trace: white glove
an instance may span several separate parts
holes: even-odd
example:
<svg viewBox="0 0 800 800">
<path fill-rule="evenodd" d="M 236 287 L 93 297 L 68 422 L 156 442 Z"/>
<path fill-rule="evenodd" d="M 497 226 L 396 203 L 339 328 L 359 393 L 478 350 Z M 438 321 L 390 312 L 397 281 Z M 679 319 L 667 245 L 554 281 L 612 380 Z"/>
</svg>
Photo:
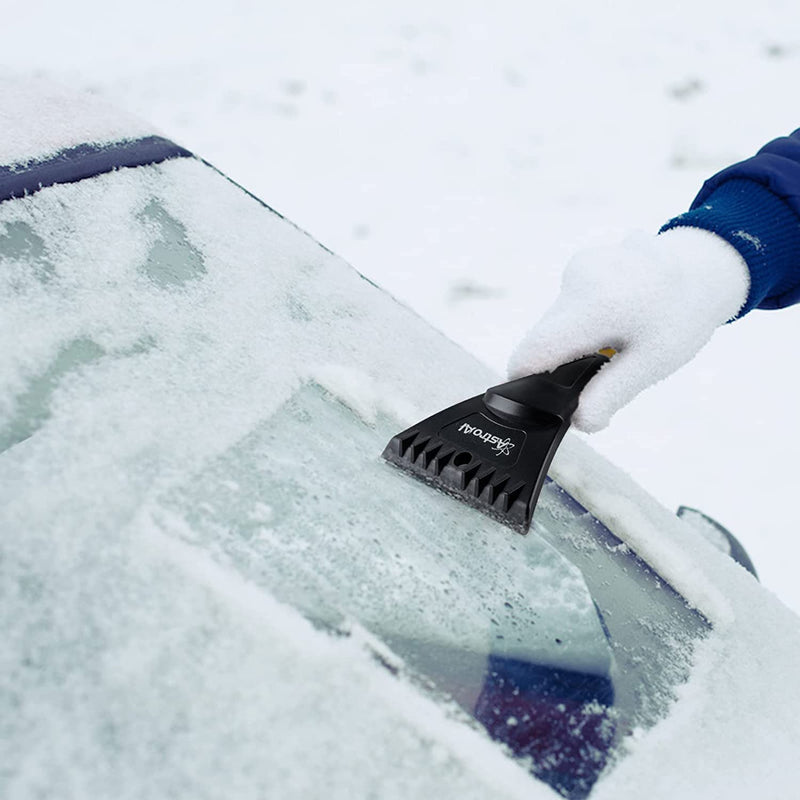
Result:
<svg viewBox="0 0 800 800">
<path fill-rule="evenodd" d="M 717 327 L 735 316 L 747 299 L 750 279 L 746 262 L 734 247 L 717 235 L 698 228 L 678 227 L 659 235 L 634 234 L 619 245 L 580 252 L 571 259 L 563 272 L 560 296 L 517 346 L 509 362 L 510 378 L 551 370 L 559 365 L 610 346 L 618 352 L 584 388 L 572 424 L 587 433 L 604 429 L 614 414 L 647 387 L 663 379 L 689 361 L 706 344 Z"/>
</svg>

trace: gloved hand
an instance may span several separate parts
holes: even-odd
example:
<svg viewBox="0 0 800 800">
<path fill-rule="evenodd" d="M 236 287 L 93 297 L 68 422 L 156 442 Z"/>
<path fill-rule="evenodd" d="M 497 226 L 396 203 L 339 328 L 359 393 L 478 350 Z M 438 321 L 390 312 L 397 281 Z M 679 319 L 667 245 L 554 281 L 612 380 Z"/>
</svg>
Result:
<svg viewBox="0 0 800 800">
<path fill-rule="evenodd" d="M 563 272 L 561 291 L 555 302 L 515 348 L 508 365 L 511 378 L 544 371 L 609 346 L 618 352 L 584 388 L 573 422 L 578 429 L 591 433 L 605 428 L 614 414 L 647 387 L 658 382 L 692 359 L 710 338 L 717 327 L 735 316 L 748 297 L 750 278 L 746 262 L 733 246 L 715 234 L 699 228 L 677 227 L 657 236 L 635 233 L 619 245 L 581 252 L 572 258 Z"/>
</svg>

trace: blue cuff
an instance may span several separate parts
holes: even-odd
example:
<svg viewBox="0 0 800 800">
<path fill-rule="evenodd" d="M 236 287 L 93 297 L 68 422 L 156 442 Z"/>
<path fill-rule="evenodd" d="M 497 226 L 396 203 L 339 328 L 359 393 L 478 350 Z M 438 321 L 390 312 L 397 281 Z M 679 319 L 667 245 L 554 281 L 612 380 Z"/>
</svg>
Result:
<svg viewBox="0 0 800 800">
<path fill-rule="evenodd" d="M 747 301 L 737 316 L 741 317 L 754 308 L 781 308 L 800 301 L 800 218 L 785 201 L 761 184 L 746 178 L 732 178 L 722 183 L 703 199 L 695 202 L 691 210 L 670 220 L 659 232 L 682 226 L 701 228 L 719 235 L 735 247 L 745 260 L 750 272 L 751 281 Z"/>
</svg>

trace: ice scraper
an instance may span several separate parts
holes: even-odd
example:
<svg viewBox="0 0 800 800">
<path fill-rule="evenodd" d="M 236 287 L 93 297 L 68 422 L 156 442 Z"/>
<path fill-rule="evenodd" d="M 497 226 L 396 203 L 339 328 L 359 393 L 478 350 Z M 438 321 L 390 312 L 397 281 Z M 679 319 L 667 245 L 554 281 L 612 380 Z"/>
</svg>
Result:
<svg viewBox="0 0 800 800">
<path fill-rule="evenodd" d="M 550 463 L 569 426 L 582 390 L 615 351 L 607 349 L 560 366 L 551 372 L 534 374 L 489 388 L 484 393 L 442 410 L 393 437 L 382 453 L 385 459 L 426 482 L 486 512 L 523 534 L 527 532 Z"/>
</svg>

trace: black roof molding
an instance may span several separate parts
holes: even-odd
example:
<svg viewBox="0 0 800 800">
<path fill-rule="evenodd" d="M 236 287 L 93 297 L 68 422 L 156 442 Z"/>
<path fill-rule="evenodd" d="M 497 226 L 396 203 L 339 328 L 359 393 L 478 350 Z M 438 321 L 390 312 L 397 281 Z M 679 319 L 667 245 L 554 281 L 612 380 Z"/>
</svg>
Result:
<svg viewBox="0 0 800 800">
<path fill-rule="evenodd" d="M 60 151 L 50 158 L 9 166 L 0 166 L 0 202 L 29 195 L 43 188 L 57 184 L 75 182 L 126 167 L 135 167 L 158 163 L 174 158 L 192 157 L 192 153 L 167 139 L 156 135 L 127 141 L 102 144 L 83 144 Z"/>
</svg>

